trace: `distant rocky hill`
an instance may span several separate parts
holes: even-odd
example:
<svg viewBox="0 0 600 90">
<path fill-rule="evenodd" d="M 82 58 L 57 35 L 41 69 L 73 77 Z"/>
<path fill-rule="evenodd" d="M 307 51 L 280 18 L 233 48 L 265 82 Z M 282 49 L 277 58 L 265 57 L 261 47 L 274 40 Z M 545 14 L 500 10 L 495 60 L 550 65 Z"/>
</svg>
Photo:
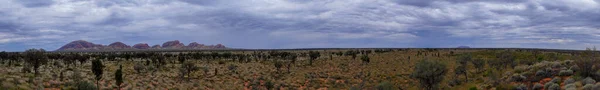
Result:
<svg viewBox="0 0 600 90">
<path fill-rule="evenodd" d="M 107 46 L 99 44 L 95 44 L 84 40 L 77 40 L 69 43 L 56 50 L 57 51 L 67 51 L 74 50 L 79 51 L 84 50 L 82 51 L 89 50 L 128 50 L 149 49 L 224 49 L 228 48 L 221 44 L 213 45 L 208 45 L 200 44 L 196 42 L 193 42 L 186 46 L 178 40 L 168 41 L 162 44 L 162 46 L 160 45 L 154 45 L 151 47 L 146 43 L 142 43 L 136 44 L 132 46 L 125 44 L 121 42 L 116 42 L 112 43 Z"/>
</svg>

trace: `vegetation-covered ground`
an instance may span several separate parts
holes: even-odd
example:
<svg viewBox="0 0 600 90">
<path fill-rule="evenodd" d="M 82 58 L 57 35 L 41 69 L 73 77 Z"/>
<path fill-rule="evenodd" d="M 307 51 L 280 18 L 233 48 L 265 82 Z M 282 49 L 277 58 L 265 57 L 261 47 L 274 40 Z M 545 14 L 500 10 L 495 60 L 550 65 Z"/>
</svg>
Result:
<svg viewBox="0 0 600 90">
<path fill-rule="evenodd" d="M 482 90 L 494 89 L 501 90 L 514 89 L 525 90 L 600 89 L 600 85 L 594 81 L 600 79 L 600 75 L 596 53 L 594 50 L 582 51 L 549 50 L 527 49 L 344 49 L 312 50 L 268 50 L 246 51 L 197 51 L 175 52 L 48 52 L 33 49 L 26 52 L 0 52 L 0 81 L 3 89 L 91 89 L 99 87 L 101 89 L 116 89 L 120 88 L 125 90 L 152 89 L 181 89 L 185 90 L 212 89 L 228 90 L 305 89 L 364 89 L 368 90 L 379 89 L 404 90 L 432 89 L 455 90 L 477 89 Z M 102 72 L 98 84 L 93 68 L 97 67 L 91 64 L 94 60 L 101 61 L 103 68 L 99 68 Z M 121 66 L 123 73 L 123 84 L 116 85 L 115 73 Z"/>
</svg>

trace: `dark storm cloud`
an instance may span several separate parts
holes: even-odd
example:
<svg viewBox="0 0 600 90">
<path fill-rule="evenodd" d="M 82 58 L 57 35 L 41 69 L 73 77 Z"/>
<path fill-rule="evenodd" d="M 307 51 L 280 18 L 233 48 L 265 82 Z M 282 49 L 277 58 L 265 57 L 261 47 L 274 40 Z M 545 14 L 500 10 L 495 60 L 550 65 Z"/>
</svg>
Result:
<svg viewBox="0 0 600 90">
<path fill-rule="evenodd" d="M 239 48 L 302 48 L 325 47 L 453 47 L 463 45 L 468 45 L 474 47 L 532 47 L 578 49 L 599 44 L 600 28 L 600 2 L 596 0 L 443 0 L 309 0 L 159 0 L 42 0 L 38 1 L 27 0 L 25 1 L 7 1 L 0 4 L 0 44 L 9 44 L 0 47 L 7 50 L 23 50 L 30 47 L 39 47 L 53 50 L 70 41 L 81 39 L 104 44 L 120 41 L 130 44 L 140 43 L 159 44 L 165 41 L 178 39 L 185 43 L 194 42 L 209 44 L 222 43 L 229 46 Z M 24 44 L 28 47 L 16 47 Z"/>
</svg>

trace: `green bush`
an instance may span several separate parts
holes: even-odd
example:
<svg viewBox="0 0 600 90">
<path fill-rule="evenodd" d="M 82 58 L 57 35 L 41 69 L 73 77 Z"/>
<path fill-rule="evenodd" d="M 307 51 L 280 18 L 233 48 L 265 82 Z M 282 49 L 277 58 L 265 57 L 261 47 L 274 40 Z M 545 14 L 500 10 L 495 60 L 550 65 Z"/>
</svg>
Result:
<svg viewBox="0 0 600 90">
<path fill-rule="evenodd" d="M 548 87 L 547 88 L 546 90 L 560 90 L 561 89 L 559 84 L 554 83 L 550 83 L 552 84 Z"/>
<path fill-rule="evenodd" d="M 573 74 L 573 70 L 562 70 L 559 72 L 559 76 L 571 76 Z"/>
<path fill-rule="evenodd" d="M 516 88 L 512 90 L 527 90 L 527 86 L 523 84 L 519 84 L 519 85 L 515 87 Z"/>
<path fill-rule="evenodd" d="M 423 88 L 426 90 L 431 90 L 436 89 L 439 83 L 444 79 L 444 76 L 448 71 L 446 66 L 447 65 L 438 61 L 426 59 L 424 60 L 422 60 L 416 63 L 414 70 L 411 74 L 410 77 L 418 80 L 421 87 L 422 88 Z"/>
<path fill-rule="evenodd" d="M 477 87 L 470 87 L 469 90 L 478 90 Z"/>
<path fill-rule="evenodd" d="M 527 79 L 526 78 L 526 77 L 522 75 L 518 74 L 513 74 L 515 75 L 511 76 L 510 81 L 515 82 L 521 82 Z"/>
<path fill-rule="evenodd" d="M 558 84 L 550 82 L 546 83 L 544 86 L 545 90 L 560 90 L 560 86 Z"/>
<path fill-rule="evenodd" d="M 544 78 L 550 76 L 549 73 L 544 70 L 540 70 L 536 71 L 535 77 L 536 76 L 542 78 Z"/>
<path fill-rule="evenodd" d="M 94 84 L 93 86 L 93 84 L 86 81 L 80 81 L 79 83 L 78 81 L 76 85 L 77 89 L 78 90 L 97 90 L 97 86 L 96 88 Z"/>
<path fill-rule="evenodd" d="M 376 86 L 377 90 L 393 90 L 393 85 L 391 83 L 387 82 L 384 82 L 380 83 Z"/>
<path fill-rule="evenodd" d="M 594 84 L 597 82 L 595 80 L 589 77 L 585 78 L 583 81 L 582 79 L 582 84 Z"/>
<path fill-rule="evenodd" d="M 554 83 L 561 83 L 561 78 L 560 77 L 556 77 L 554 78 L 549 82 Z"/>
<path fill-rule="evenodd" d="M 600 83 L 598 83 L 594 85 L 593 88 L 596 90 L 600 89 Z"/>
<path fill-rule="evenodd" d="M 576 65 L 574 65 L 569 68 L 569 69 L 574 71 L 578 71 L 579 69 L 580 68 Z"/>
<path fill-rule="evenodd" d="M 572 78 L 567 78 L 569 79 L 565 80 L 565 84 L 570 84 L 575 83 L 575 80 Z"/>
<path fill-rule="evenodd" d="M 532 90 L 542 90 L 544 86 L 542 84 L 538 83 L 534 84 L 534 86 L 532 88 Z"/>
<path fill-rule="evenodd" d="M 583 90 L 596 90 L 592 87 L 595 85 L 591 84 L 586 84 L 583 86 Z"/>
<path fill-rule="evenodd" d="M 575 84 L 567 84 L 564 86 L 566 90 L 576 90 L 577 89 Z"/>
</svg>

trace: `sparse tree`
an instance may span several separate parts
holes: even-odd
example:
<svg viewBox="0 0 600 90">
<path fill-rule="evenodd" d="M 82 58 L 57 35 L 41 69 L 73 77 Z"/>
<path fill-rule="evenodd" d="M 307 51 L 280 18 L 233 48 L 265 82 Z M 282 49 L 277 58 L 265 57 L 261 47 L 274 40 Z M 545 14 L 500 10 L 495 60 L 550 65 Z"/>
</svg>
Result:
<svg viewBox="0 0 600 90">
<path fill-rule="evenodd" d="M 594 77 L 595 75 L 594 71 L 595 72 L 598 71 L 599 68 L 598 63 L 600 63 L 600 62 L 597 58 L 597 52 L 595 48 L 587 48 L 585 52 L 582 55 L 581 59 L 574 62 L 579 68 L 580 69 L 576 72 L 579 72 L 579 75 L 583 77 Z M 600 79 L 600 78 L 593 78 L 596 79 Z"/>
<path fill-rule="evenodd" d="M 283 63 L 280 61 L 275 60 L 274 63 L 275 68 L 276 67 L 277 72 L 279 72 L 281 67 L 283 66 Z"/>
<path fill-rule="evenodd" d="M 186 59 L 185 57 L 180 55 L 178 58 L 178 60 L 182 65 Z"/>
<path fill-rule="evenodd" d="M 442 63 L 441 62 L 427 59 L 426 59 L 418 62 L 417 63 L 414 69 L 414 70 L 410 76 L 412 78 L 414 78 L 418 80 L 420 84 L 420 86 L 426 90 L 432 90 L 436 89 L 438 84 L 444 79 L 444 76 L 447 72 L 446 64 Z"/>
<path fill-rule="evenodd" d="M 0 52 L 0 59 L 2 62 L 3 65 L 5 61 L 8 57 L 8 53 L 4 51 Z"/>
<path fill-rule="evenodd" d="M 364 55 L 361 57 L 361 61 L 362 60 L 364 64 L 368 64 L 370 61 L 370 57 L 369 59 L 368 55 Z"/>
<path fill-rule="evenodd" d="M 200 68 L 193 63 L 191 62 L 185 62 L 181 67 L 181 71 L 182 69 L 181 73 L 182 79 L 184 76 L 182 75 L 188 75 L 186 76 L 190 77 L 190 74 L 200 69 Z"/>
<path fill-rule="evenodd" d="M 116 70 L 115 74 L 115 78 L 116 84 L 119 89 L 120 90 L 121 88 L 121 84 L 123 83 L 123 79 L 122 66 L 120 66 L 119 69 Z"/>
<path fill-rule="evenodd" d="M 95 76 L 97 87 L 100 88 L 99 84 L 99 80 L 103 79 L 102 78 L 103 70 L 104 67 L 101 61 L 97 59 L 95 60 L 93 60 L 92 63 L 92 70 Z"/>
<path fill-rule="evenodd" d="M 465 76 L 465 80 L 466 82 L 468 81 L 467 72 L 467 62 L 470 61 L 471 61 L 472 57 L 470 54 L 466 54 L 461 56 L 460 56 L 457 61 L 458 66 L 455 69 L 455 73 L 456 75 L 460 75 L 461 74 Z"/>
<path fill-rule="evenodd" d="M 501 64 L 502 62 L 502 66 L 503 64 L 505 69 L 507 67 L 510 66 L 512 68 L 517 65 L 516 64 L 514 61 L 515 61 L 515 58 L 510 51 L 505 51 L 500 53 L 497 56 L 498 59 Z"/>
<path fill-rule="evenodd" d="M 30 49 L 25 51 L 25 59 L 28 64 L 33 67 L 36 77 L 38 74 L 38 68 L 43 65 L 47 63 L 48 61 L 48 59 L 46 55 L 45 54 L 45 50 L 43 49 Z"/>
<path fill-rule="evenodd" d="M 480 58 L 476 58 L 478 59 L 471 60 L 471 62 L 476 69 L 476 73 L 477 73 L 481 72 L 484 67 L 485 62 L 486 61 Z"/>
<path fill-rule="evenodd" d="M 320 57 L 320 53 L 317 51 L 309 51 L 309 55 L 310 59 L 309 60 L 309 64 L 312 65 L 312 62 L 319 57 Z"/>
</svg>

